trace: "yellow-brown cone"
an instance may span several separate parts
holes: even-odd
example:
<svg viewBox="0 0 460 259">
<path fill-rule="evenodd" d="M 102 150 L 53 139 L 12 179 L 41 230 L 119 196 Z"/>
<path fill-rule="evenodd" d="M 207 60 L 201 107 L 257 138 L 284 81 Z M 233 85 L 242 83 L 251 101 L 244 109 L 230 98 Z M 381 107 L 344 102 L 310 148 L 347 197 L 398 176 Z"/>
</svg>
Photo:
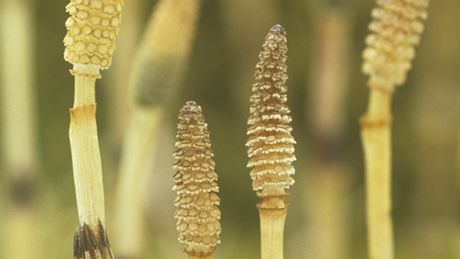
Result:
<svg viewBox="0 0 460 259">
<path fill-rule="evenodd" d="M 285 30 L 279 25 L 275 25 L 268 33 L 259 56 L 259 61 L 256 66 L 255 82 L 252 87 L 252 95 L 250 99 L 250 116 L 248 120 L 249 127 L 247 133 L 249 137 L 247 143 L 249 160 L 247 166 L 252 168 L 250 175 L 253 181 L 253 190 L 258 192 L 259 197 L 282 197 L 286 195 L 285 190 L 294 184 L 292 176 L 295 172 L 292 162 L 296 160 L 294 153 L 295 140 L 291 134 L 292 129 L 290 125 L 291 119 L 289 115 L 290 111 L 286 104 L 287 98 L 286 94 L 287 88 L 287 42 Z"/>
<path fill-rule="evenodd" d="M 369 24 L 369 29 L 371 33 L 366 39 L 367 48 L 363 51 L 363 57 L 364 61 L 362 71 L 370 77 L 368 83 L 370 87 L 376 87 L 386 91 L 393 91 L 395 86 L 401 85 L 405 82 L 407 73 L 411 66 L 411 62 L 415 55 L 415 51 L 414 47 L 419 43 L 421 34 L 424 28 L 422 20 L 426 19 L 429 0 L 377 0 L 377 6 L 372 12 L 373 21 Z"/>
<path fill-rule="evenodd" d="M 220 200 L 217 194 L 219 190 L 217 183 L 217 175 L 215 171 L 215 164 L 211 147 L 210 136 L 203 116 L 201 107 L 191 100 L 180 109 L 177 135 L 176 150 L 174 154 L 176 161 L 174 165 L 176 172 L 174 176 L 175 185 L 173 189 L 177 191 L 177 197 L 175 202 L 176 210 L 175 217 L 177 220 L 177 229 L 179 232 L 179 241 L 185 245 L 185 252 L 190 255 L 197 256 L 206 256 L 212 254 L 220 240 L 219 236 L 221 231 L 220 220 L 220 212 L 219 208 Z"/>
<path fill-rule="evenodd" d="M 65 50 L 64 55 L 65 60 L 75 65 L 92 65 L 100 69 L 106 69 L 110 66 L 113 53 L 115 49 L 115 44 L 119 31 L 119 26 L 121 19 L 121 13 L 123 2 L 122 0 L 73 0 L 66 6 L 66 10 L 70 15 L 65 24 L 67 29 L 67 33 L 64 39 Z"/>
</svg>

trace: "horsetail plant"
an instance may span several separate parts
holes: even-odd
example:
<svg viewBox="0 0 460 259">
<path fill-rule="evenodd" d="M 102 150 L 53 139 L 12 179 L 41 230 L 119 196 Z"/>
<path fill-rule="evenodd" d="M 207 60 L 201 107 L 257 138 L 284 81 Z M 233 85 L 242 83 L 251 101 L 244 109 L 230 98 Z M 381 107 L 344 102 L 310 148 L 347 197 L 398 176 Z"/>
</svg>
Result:
<svg viewBox="0 0 460 259">
<path fill-rule="evenodd" d="M 188 101 L 181 109 L 179 115 L 179 120 L 177 128 L 177 135 L 176 150 L 174 154 L 176 161 L 174 165 L 175 172 L 174 179 L 175 184 L 173 189 L 177 191 L 177 197 L 175 203 L 176 208 L 175 217 L 177 220 L 177 229 L 179 232 L 179 241 L 185 245 L 184 251 L 187 253 L 190 259 L 211 259 L 216 246 L 220 243 L 220 234 L 221 230 L 220 221 L 221 214 L 219 209 L 220 199 L 218 195 L 219 188 L 217 182 L 218 177 L 215 171 L 215 164 L 213 157 L 209 132 L 203 116 L 201 107 L 192 101 Z"/>
<path fill-rule="evenodd" d="M 119 254 L 131 258 L 139 258 L 142 249 L 143 231 L 143 214 L 144 194 L 142 184 L 145 180 L 152 165 L 152 154 L 161 135 L 159 134 L 165 108 L 179 85 L 184 73 L 193 44 L 200 11 L 201 0 L 160 0 L 152 13 L 152 14 L 135 55 L 129 81 L 130 100 L 133 105 L 133 109 L 123 146 L 120 170 L 120 178 L 117 190 L 117 209 L 116 216 L 117 249 Z M 130 227 L 126 227 L 126 222 L 131 222 Z"/>
<path fill-rule="evenodd" d="M 70 111 L 71 118 L 69 135 L 70 139 L 74 177 L 80 227 L 75 234 L 74 243 L 74 258 L 78 259 L 82 258 L 113 258 L 112 252 L 105 229 L 105 211 L 102 172 L 101 160 L 99 148 L 96 120 L 95 85 L 97 79 L 101 78 L 100 70 L 106 69 L 110 66 L 113 53 L 115 49 L 115 41 L 118 35 L 123 0 L 73 0 L 65 7 L 70 16 L 66 21 L 67 33 L 64 39 L 65 48 L 64 59 L 74 65 L 70 72 L 75 78 L 75 89 L 74 104 Z"/>
<path fill-rule="evenodd" d="M 391 214 L 391 131 L 390 127 L 392 119 L 391 112 L 391 100 L 394 89 L 405 82 L 407 73 L 411 67 L 411 62 L 415 55 L 415 46 L 419 44 L 421 34 L 424 28 L 422 20 L 426 19 L 429 0 L 378 0 L 376 8 L 372 12 L 373 21 L 369 25 L 370 34 L 366 39 L 367 46 L 363 53 L 364 61 L 362 71 L 369 76 L 368 85 L 370 89 L 370 96 L 367 111 L 361 120 L 361 135 L 364 149 L 366 173 L 368 244 L 370 259 L 390 259 L 394 258 L 393 230 Z"/>
<path fill-rule="evenodd" d="M 248 120 L 249 127 L 247 133 L 249 137 L 247 143 L 249 160 L 247 166 L 252 168 L 250 175 L 253 182 L 252 186 L 260 200 L 257 206 L 259 211 L 261 231 L 261 253 L 262 259 L 283 259 L 283 247 L 284 225 L 287 214 L 288 204 L 284 198 L 289 194 L 285 191 L 295 183 L 292 177 L 295 171 L 292 162 L 296 160 L 294 153 L 295 140 L 291 134 L 292 129 L 290 125 L 291 119 L 289 115 L 290 111 L 286 104 L 287 78 L 287 44 L 286 33 L 283 27 L 275 24 L 271 29 L 266 37 L 263 49 L 259 55 L 260 61 L 256 64 L 255 81 L 252 87 L 252 95 L 250 99 L 250 116 Z"/>
</svg>

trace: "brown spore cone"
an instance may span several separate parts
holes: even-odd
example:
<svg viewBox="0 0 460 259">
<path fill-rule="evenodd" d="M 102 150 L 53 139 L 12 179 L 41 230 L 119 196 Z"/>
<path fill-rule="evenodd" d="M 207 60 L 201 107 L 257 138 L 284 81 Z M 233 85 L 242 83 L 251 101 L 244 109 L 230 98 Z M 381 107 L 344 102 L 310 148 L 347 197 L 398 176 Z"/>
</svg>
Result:
<svg viewBox="0 0 460 259">
<path fill-rule="evenodd" d="M 252 168 L 250 175 L 253 182 L 252 187 L 261 199 L 284 197 L 288 188 L 294 184 L 293 176 L 295 170 L 291 163 L 296 160 L 294 153 L 294 147 L 295 141 L 291 133 L 292 129 L 290 125 L 291 120 L 290 111 L 286 104 L 287 98 L 287 67 L 286 63 L 287 57 L 287 44 L 286 33 L 283 27 L 275 24 L 271 29 L 265 39 L 262 50 L 259 55 L 259 61 L 256 66 L 255 76 L 255 82 L 252 86 L 252 95 L 250 99 L 250 115 L 248 121 L 249 128 L 247 132 L 248 140 L 246 144 L 248 148 L 247 152 L 249 159 L 247 166 Z"/>
<path fill-rule="evenodd" d="M 176 150 L 174 154 L 176 161 L 174 165 L 176 172 L 174 176 L 175 185 L 173 189 L 177 191 L 177 197 L 175 201 L 176 210 L 175 215 L 177 222 L 176 226 L 179 233 L 179 241 L 185 245 L 185 252 L 190 255 L 195 256 L 206 256 L 212 254 L 220 240 L 220 234 L 221 230 L 220 221 L 221 214 L 219 209 L 220 199 L 217 194 L 219 190 L 217 183 L 218 176 L 215 171 L 215 164 L 211 147 L 210 135 L 202 113 L 202 108 L 192 101 L 188 101 L 180 110 L 177 134 Z"/>
</svg>

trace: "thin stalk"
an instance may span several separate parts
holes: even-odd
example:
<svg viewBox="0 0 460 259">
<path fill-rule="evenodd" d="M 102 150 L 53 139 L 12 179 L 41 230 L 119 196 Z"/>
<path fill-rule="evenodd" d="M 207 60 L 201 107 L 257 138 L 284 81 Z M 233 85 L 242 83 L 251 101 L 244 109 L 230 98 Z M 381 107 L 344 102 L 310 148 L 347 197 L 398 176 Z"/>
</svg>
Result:
<svg viewBox="0 0 460 259">
<path fill-rule="evenodd" d="M 285 221 L 287 214 L 287 209 L 283 209 L 277 210 L 271 209 L 267 210 L 263 208 L 259 208 L 260 225 L 261 227 L 260 231 L 261 235 L 261 258 L 283 258 L 284 229 Z"/>
<path fill-rule="evenodd" d="M 40 246 L 36 241 L 38 237 L 37 226 L 36 184 L 38 165 L 36 135 L 35 92 L 33 66 L 34 59 L 33 14 L 33 2 L 25 0 L 18 1 L 10 0 L 0 1 L 0 54 L 2 58 L 0 68 L 2 106 L 2 142 L 4 169 L 6 184 L 5 216 L 2 220 L 2 247 L 0 257 L 5 258 L 32 258 L 36 256 Z"/>
<path fill-rule="evenodd" d="M 366 174 L 366 202 L 369 255 L 371 259 L 393 259 L 394 255 L 393 227 L 391 213 L 391 164 L 392 160 L 391 143 L 391 98 L 396 86 L 403 84 L 406 79 L 407 73 L 411 66 L 411 62 L 415 55 L 414 47 L 418 44 L 423 28 L 422 20 L 426 18 L 427 14 L 428 0 L 396 0 L 392 1 L 377 1 L 377 7 L 371 12 L 374 19 L 369 26 L 371 33 L 366 40 L 367 47 L 364 52 L 363 72 L 369 75 L 368 85 L 371 89 L 367 111 L 361 120 L 361 134 L 364 151 Z"/>
<path fill-rule="evenodd" d="M 127 258 L 140 258 L 143 238 L 144 240 L 144 229 L 143 212 L 145 192 L 143 183 L 147 180 L 147 174 L 153 155 L 153 149 L 160 138 L 157 137 L 161 127 L 161 117 L 163 110 L 159 109 L 143 110 L 137 109 L 132 115 L 130 125 L 128 129 L 123 148 L 123 151 L 130 155 L 128 159 L 126 156 L 121 164 L 120 172 L 130 172 L 125 174 L 120 175 L 120 180 L 118 184 L 117 211 L 117 232 L 116 241 L 118 254 Z M 129 221 L 129 227 L 126 226 Z"/>
<path fill-rule="evenodd" d="M 123 145 L 119 181 L 118 179 L 116 214 L 117 237 L 116 241 L 118 252 L 122 256 L 132 258 L 139 258 L 142 253 L 142 243 L 144 230 L 143 223 L 145 184 L 149 170 L 154 162 L 152 158 L 157 142 L 160 138 L 159 132 L 163 119 L 163 115 L 166 107 L 179 85 L 184 73 L 193 44 L 200 11 L 201 0 L 161 0 L 154 9 L 135 55 L 129 81 L 130 99 L 133 105 L 132 113 Z"/>
<path fill-rule="evenodd" d="M 99 225 L 99 219 L 104 226 L 105 224 L 104 195 L 103 191 L 102 172 L 102 168 L 97 131 L 96 118 L 95 89 L 96 77 L 80 76 L 75 77 L 75 96 L 73 108 L 70 111 L 71 118 L 69 136 L 70 138 L 76 195 L 80 221 L 94 227 Z"/>
<path fill-rule="evenodd" d="M 69 134 L 71 149 L 74 180 L 80 227 L 74 238 L 74 259 L 80 259 L 89 258 L 93 259 L 106 258 L 113 258 L 106 231 L 105 207 L 101 159 L 99 147 L 96 119 L 96 99 L 95 95 L 96 79 L 101 77 L 100 70 L 106 69 L 110 66 L 113 53 L 115 49 L 115 41 L 118 35 L 119 25 L 121 17 L 122 0 L 106 1 L 88 1 L 73 0 L 65 7 L 70 16 L 66 21 L 67 33 L 64 39 L 65 49 L 64 56 L 65 60 L 73 64 L 72 74 L 75 78 L 74 103 L 70 111 L 71 120 Z"/>
<path fill-rule="evenodd" d="M 370 249 L 371 258 L 393 258 L 394 251 L 393 242 L 393 226 L 391 214 L 391 132 L 390 127 L 391 121 L 390 106 L 391 94 L 377 90 L 371 90 L 368 112 L 362 120 L 362 130 L 361 134 L 364 150 L 366 170 L 366 206 L 368 230 L 368 245 Z"/>
<path fill-rule="evenodd" d="M 141 31 L 143 15 L 143 1 L 139 0 L 131 0 L 126 2 L 123 11 L 123 21 L 120 28 L 120 35 L 117 41 L 117 49 L 121 51 L 115 52 L 113 58 L 114 62 L 112 68 L 107 72 L 108 80 L 108 84 L 112 88 L 105 88 L 104 94 L 108 96 L 108 106 L 107 110 L 108 114 L 108 126 L 111 130 L 110 135 L 110 147 L 113 147 L 113 150 L 118 153 L 122 144 L 121 142 L 129 124 L 129 120 L 131 109 L 129 99 L 127 98 L 129 79 L 129 72 L 133 64 L 133 59 Z M 114 112 L 118 116 L 113 116 Z"/>
<path fill-rule="evenodd" d="M 295 183 L 292 177 L 295 171 L 291 162 L 295 161 L 294 148 L 295 141 L 291 134 L 292 128 L 289 124 L 291 122 L 290 111 L 286 104 L 287 78 L 287 44 L 286 33 L 283 27 L 279 25 L 274 25 L 267 35 L 262 50 L 259 55 L 259 61 L 256 66 L 255 81 L 252 87 L 252 94 L 250 100 L 250 116 L 248 120 L 249 127 L 247 133 L 249 137 L 246 143 L 249 160 L 247 166 L 252 168 L 250 175 L 252 179 L 252 186 L 260 200 L 257 206 L 259 210 L 261 235 L 261 253 L 262 259 L 283 259 L 283 242 L 284 223 L 287 213 L 286 190 Z"/>
<path fill-rule="evenodd" d="M 323 1 L 313 4 L 312 16 L 315 22 L 315 39 L 311 79 L 308 95 L 311 104 L 306 109 L 308 117 L 307 121 L 312 121 L 313 133 L 313 158 L 312 165 L 307 167 L 314 172 L 308 179 L 311 187 L 305 189 L 305 207 L 310 219 L 307 227 L 309 235 L 307 244 L 310 257 L 321 259 L 334 258 L 347 258 L 347 250 L 350 237 L 349 228 L 349 213 L 351 208 L 349 204 L 351 176 L 346 165 L 342 145 L 345 120 L 345 101 L 348 88 L 347 79 L 349 59 L 346 54 L 350 52 L 349 43 L 349 23 L 345 3 L 341 1 Z"/>
</svg>

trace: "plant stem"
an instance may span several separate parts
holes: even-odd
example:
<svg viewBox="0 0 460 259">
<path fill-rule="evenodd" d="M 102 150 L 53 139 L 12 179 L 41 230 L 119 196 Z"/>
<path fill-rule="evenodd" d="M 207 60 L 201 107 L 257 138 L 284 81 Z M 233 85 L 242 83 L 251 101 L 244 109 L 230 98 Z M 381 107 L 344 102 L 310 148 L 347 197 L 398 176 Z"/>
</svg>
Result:
<svg viewBox="0 0 460 259">
<path fill-rule="evenodd" d="M 64 39 L 64 59 L 73 64 L 72 74 L 75 78 L 75 87 L 74 104 L 70 112 L 71 119 L 69 134 L 71 148 L 74 180 L 80 225 L 80 229 L 76 233 L 74 237 L 74 258 L 81 259 L 113 258 L 105 229 L 105 208 L 101 158 L 99 148 L 96 119 L 96 103 L 95 93 L 96 79 L 101 77 L 100 70 L 109 68 L 115 48 L 115 41 L 118 35 L 123 0 L 103 1 L 91 1 L 71 0 L 66 9 L 70 16 L 66 22 L 67 33 Z"/>
<path fill-rule="evenodd" d="M 80 223 L 83 224 L 88 224 L 91 228 L 96 229 L 100 220 L 103 226 L 105 225 L 104 197 L 103 188 L 101 160 L 97 133 L 96 116 L 95 89 L 96 76 L 82 75 L 75 75 L 75 92 L 74 107 L 70 110 L 71 118 L 70 129 L 69 134 L 71 146 L 73 169 L 76 194 Z"/>
<path fill-rule="evenodd" d="M 39 167 L 37 148 L 36 107 L 35 103 L 36 91 L 34 80 L 34 56 L 35 52 L 34 43 L 33 5 L 31 1 L 25 0 L 2 0 L 0 4 L 0 54 L 1 59 L 0 70 L 2 129 L 3 170 L 2 174 L 6 184 L 1 185 L 5 188 L 2 197 L 5 204 L 1 206 L 3 216 L 0 228 L 2 230 L 0 258 L 18 259 L 39 257 L 41 243 L 37 241 L 39 236 L 37 228 L 38 220 L 38 206 L 37 183 Z"/>
<path fill-rule="evenodd" d="M 259 207 L 260 226 L 261 238 L 261 259 L 282 259 L 283 257 L 284 229 L 285 221 L 287 214 L 287 209 L 268 209 Z"/>
<path fill-rule="evenodd" d="M 309 111 L 307 121 L 312 121 L 313 139 L 313 162 L 305 169 L 314 172 L 308 179 L 311 188 L 305 188 L 305 207 L 310 222 L 307 227 L 308 239 L 306 246 L 308 250 L 307 257 L 320 259 L 337 258 L 348 258 L 349 230 L 349 213 L 351 208 L 349 200 L 351 176 L 344 158 L 343 137 L 344 126 L 346 117 L 345 101 L 348 90 L 349 58 L 347 57 L 350 50 L 350 23 L 345 4 L 340 1 L 333 1 L 338 4 L 330 6 L 331 2 L 318 1 L 312 4 L 311 14 L 316 24 L 315 29 L 314 60 L 308 94 L 310 101 L 306 110 Z"/>
<path fill-rule="evenodd" d="M 133 113 L 124 144 L 123 148 L 127 155 L 123 157 L 120 170 L 122 172 L 119 177 L 117 218 L 118 226 L 117 233 L 123 236 L 118 236 L 119 241 L 117 247 L 120 254 L 128 258 L 132 257 L 137 258 L 141 250 L 143 237 L 143 207 L 145 186 L 143 184 L 146 180 L 148 168 L 151 168 L 153 152 L 158 139 L 158 133 L 161 127 L 161 118 L 163 113 L 163 109 L 136 109 Z"/>
<path fill-rule="evenodd" d="M 88 66 L 80 67 L 75 65 L 73 72 L 75 76 L 75 94 L 74 105 L 70 112 L 71 118 L 69 134 L 71 148 L 75 187 L 79 219 L 80 223 L 80 230 L 75 234 L 74 245 L 74 257 L 77 259 L 92 258 L 90 259 L 109 258 L 113 258 L 110 246 L 105 229 L 105 207 L 103 185 L 102 169 L 97 130 L 96 118 L 95 85 L 96 80 L 99 76 L 99 68 Z"/>
<path fill-rule="evenodd" d="M 143 16 L 142 12 L 144 5 L 142 0 L 131 0 L 126 2 L 123 12 L 123 21 L 120 26 L 120 35 L 117 41 L 117 49 L 124 50 L 115 52 L 113 58 L 113 64 L 106 74 L 110 87 L 104 89 L 104 95 L 107 96 L 108 104 L 107 114 L 108 126 L 111 130 L 109 138 L 111 147 L 113 147 L 113 156 L 118 155 L 123 137 L 129 124 L 129 119 L 131 110 L 129 98 L 126 98 L 127 92 L 127 86 L 129 83 L 129 72 L 133 62 L 133 58 L 139 38 Z M 112 116 L 115 112 L 118 116 Z"/>
<path fill-rule="evenodd" d="M 362 132 L 361 134 L 363 143 L 366 169 L 366 184 L 367 198 L 366 202 L 367 208 L 368 243 L 370 259 L 389 259 L 393 258 L 394 251 L 393 244 L 393 230 L 391 214 L 391 131 L 390 127 L 391 121 L 391 114 L 390 110 L 391 98 L 391 93 L 386 92 L 376 89 L 372 89 L 370 95 L 367 114 L 361 119 Z"/>
<path fill-rule="evenodd" d="M 153 156 L 157 141 L 161 138 L 159 134 L 165 108 L 171 99 L 183 76 L 193 44 L 200 11 L 201 0 L 160 0 L 154 9 L 140 43 L 136 50 L 129 76 L 130 101 L 133 105 L 132 114 L 127 129 L 123 147 L 117 191 L 117 225 L 117 254 L 127 257 L 139 257 L 141 253 L 144 228 L 143 224 L 145 180 L 154 161 Z"/>
<path fill-rule="evenodd" d="M 366 47 L 363 53 L 363 61 L 362 71 L 369 76 L 368 85 L 371 89 L 367 112 L 361 120 L 361 134 L 364 150 L 366 172 L 368 243 L 370 259 L 390 259 L 394 258 L 393 237 L 393 232 L 391 212 L 391 98 L 395 87 L 404 83 L 411 65 L 412 60 L 415 56 L 415 46 L 420 42 L 420 35 L 424 29 L 423 20 L 427 18 L 427 8 L 430 0 L 416 0 L 412 1 L 400 0 L 393 1 L 377 1 L 376 6 L 372 12 L 373 19 L 369 25 L 370 33 L 366 39 Z"/>
</svg>

